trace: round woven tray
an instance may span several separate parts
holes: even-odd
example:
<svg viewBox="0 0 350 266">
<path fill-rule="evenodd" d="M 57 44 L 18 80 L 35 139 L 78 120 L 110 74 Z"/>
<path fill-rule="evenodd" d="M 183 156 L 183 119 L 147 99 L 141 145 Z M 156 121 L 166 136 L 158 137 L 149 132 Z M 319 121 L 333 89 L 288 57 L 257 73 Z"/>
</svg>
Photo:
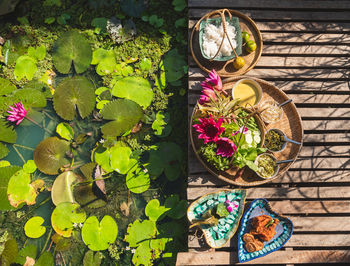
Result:
<svg viewBox="0 0 350 266">
<path fill-rule="evenodd" d="M 261 35 L 259 30 L 253 20 L 247 16 L 237 11 L 229 9 L 229 11 L 233 16 L 238 17 L 240 23 L 241 31 L 245 31 L 249 33 L 250 39 L 256 42 L 257 47 L 255 51 L 249 54 L 245 50 L 242 46 L 242 53 L 241 57 L 245 60 L 245 66 L 237 71 L 233 66 L 233 62 L 235 58 L 228 61 L 211 61 L 203 57 L 201 53 L 199 42 L 199 26 L 202 20 L 208 17 L 219 17 L 218 15 L 214 15 L 214 11 L 207 14 L 200 19 L 193 28 L 190 39 L 190 48 L 192 56 L 195 61 L 200 68 L 205 71 L 209 73 L 214 68 L 221 77 L 229 77 L 243 75 L 251 69 L 256 65 L 260 57 L 262 52 L 262 48 L 263 44 Z"/>
<path fill-rule="evenodd" d="M 197 158 L 209 172 L 218 178 L 228 183 L 240 186 L 257 186 L 278 178 L 285 173 L 296 159 L 301 149 L 302 145 L 299 145 L 288 143 L 286 147 L 283 151 L 273 153 L 277 160 L 282 160 L 293 159 L 293 162 L 281 164 L 279 174 L 272 178 L 268 179 L 262 179 L 253 171 L 246 166 L 242 175 L 237 175 L 239 168 L 231 168 L 225 171 L 220 171 L 206 162 L 199 153 L 199 149 L 202 144 L 202 141 L 198 139 L 198 134 L 193 130 L 193 118 L 198 112 L 197 104 L 192 113 L 190 124 L 190 137 L 191 143 Z M 286 135 L 289 138 L 302 143 L 303 139 L 303 132 L 302 121 L 294 104 L 292 102 L 282 107 L 283 111 L 282 119 L 278 122 L 266 125 L 266 130 L 273 128 L 277 128 L 283 131 Z M 262 101 L 274 99 L 277 103 L 281 103 L 289 99 L 285 93 L 272 84 L 264 80 L 253 78 L 246 76 L 242 76 L 238 77 L 233 77 L 224 81 L 224 89 L 231 93 L 232 88 L 237 81 L 243 78 L 248 78 L 256 80 L 259 83 L 263 90 Z"/>
</svg>

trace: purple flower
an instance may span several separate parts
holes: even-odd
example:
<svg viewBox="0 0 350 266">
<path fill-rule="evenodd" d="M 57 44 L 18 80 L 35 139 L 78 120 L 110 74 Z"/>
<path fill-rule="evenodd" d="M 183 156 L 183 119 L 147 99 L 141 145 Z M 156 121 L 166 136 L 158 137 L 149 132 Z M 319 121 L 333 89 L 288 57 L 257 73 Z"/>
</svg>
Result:
<svg viewBox="0 0 350 266">
<path fill-rule="evenodd" d="M 212 85 L 213 88 L 218 91 L 222 91 L 223 87 L 222 85 L 222 81 L 220 77 L 217 72 L 213 69 L 209 74 L 209 78 L 206 78 L 205 82 L 209 85 Z"/>
<path fill-rule="evenodd" d="M 6 111 L 10 114 L 7 118 L 7 120 L 12 122 L 16 122 L 16 125 L 20 124 L 25 117 L 28 112 L 28 110 L 26 110 L 21 102 L 19 102 L 14 104 L 14 107 L 10 106 L 8 107 L 12 110 L 10 111 Z"/>
<path fill-rule="evenodd" d="M 234 136 L 240 133 L 247 134 L 248 130 L 248 128 L 246 127 L 242 128 L 244 127 L 239 127 L 239 130 L 232 133 L 232 136 Z"/>
<path fill-rule="evenodd" d="M 216 154 L 219 155 L 221 155 L 223 157 L 231 157 L 237 149 L 237 148 L 233 141 L 228 138 L 224 137 L 223 138 L 219 138 L 216 142 L 217 146 L 218 146 Z"/>
<path fill-rule="evenodd" d="M 193 125 L 193 126 L 199 134 L 198 138 L 200 139 L 204 139 L 204 143 L 212 142 L 216 142 L 219 138 L 219 135 L 226 129 L 223 127 L 221 127 L 222 122 L 223 124 L 223 119 L 219 118 L 217 122 L 213 119 L 211 115 L 210 114 L 209 118 L 199 118 L 200 124 L 197 124 Z"/>
<path fill-rule="evenodd" d="M 214 90 L 210 85 L 205 82 L 202 82 L 201 85 L 203 90 L 202 91 L 202 95 L 200 97 L 199 104 L 201 104 L 202 105 L 211 101 L 211 98 L 214 101 L 218 100 L 217 99 Z"/>
</svg>

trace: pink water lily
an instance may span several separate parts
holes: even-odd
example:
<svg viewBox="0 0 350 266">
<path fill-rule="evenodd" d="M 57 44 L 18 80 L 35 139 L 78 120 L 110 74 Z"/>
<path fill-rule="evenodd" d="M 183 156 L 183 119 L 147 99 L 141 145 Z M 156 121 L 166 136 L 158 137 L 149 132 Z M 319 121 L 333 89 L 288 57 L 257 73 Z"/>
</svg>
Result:
<svg viewBox="0 0 350 266">
<path fill-rule="evenodd" d="M 239 130 L 232 133 L 232 136 L 234 136 L 240 133 L 247 134 L 247 133 L 249 129 L 246 127 L 239 127 Z"/>
<path fill-rule="evenodd" d="M 216 142 L 218 148 L 216 154 L 221 156 L 224 157 L 231 157 L 237 149 L 237 148 L 233 141 L 228 138 L 224 137 L 223 138 L 219 138 Z"/>
<path fill-rule="evenodd" d="M 7 120 L 12 122 L 16 122 L 16 125 L 20 124 L 23 120 L 27 114 L 28 112 L 28 110 L 25 110 L 24 105 L 20 102 L 14 104 L 14 108 L 13 106 L 9 106 L 9 109 L 10 107 L 11 111 L 6 111 L 10 114 L 7 118 Z"/>
<path fill-rule="evenodd" d="M 222 85 L 222 81 L 220 77 L 217 72 L 216 72 L 214 68 L 209 74 L 209 78 L 206 78 L 205 82 L 210 85 L 216 90 L 218 91 L 222 91 L 223 87 Z"/>
<path fill-rule="evenodd" d="M 216 142 L 219 138 L 220 134 L 224 132 L 225 128 L 221 126 L 223 122 L 223 119 L 219 118 L 217 122 L 213 119 L 211 115 L 210 114 L 209 118 L 199 118 L 200 124 L 197 124 L 193 125 L 193 126 L 199 134 L 198 138 L 200 139 L 204 139 L 204 143 L 212 142 Z"/>
</svg>

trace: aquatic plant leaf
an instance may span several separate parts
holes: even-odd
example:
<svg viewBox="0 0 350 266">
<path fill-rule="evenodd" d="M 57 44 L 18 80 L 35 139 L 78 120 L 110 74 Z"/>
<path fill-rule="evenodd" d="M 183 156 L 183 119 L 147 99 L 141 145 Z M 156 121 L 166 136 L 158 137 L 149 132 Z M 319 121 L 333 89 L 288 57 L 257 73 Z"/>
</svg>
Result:
<svg viewBox="0 0 350 266">
<path fill-rule="evenodd" d="M 36 199 L 37 193 L 35 187 L 31 184 L 30 183 L 31 181 L 30 174 L 23 171 L 24 170 L 20 170 L 14 174 L 10 179 L 8 183 L 8 185 L 7 192 L 9 201 L 12 206 L 16 208 L 22 203 L 26 203 L 28 205 L 33 205 L 36 203 Z"/>
<path fill-rule="evenodd" d="M 51 194 L 52 201 L 56 206 L 61 203 L 63 202 L 67 202 L 74 203 L 75 201 L 73 194 L 73 190 L 72 186 L 76 183 L 78 178 L 77 177 L 73 172 L 69 171 L 68 171 L 59 175 L 55 180 L 52 187 Z"/>
<path fill-rule="evenodd" d="M 186 213 L 188 205 L 186 200 L 180 200 L 179 195 L 175 194 L 176 195 L 172 195 L 165 200 L 165 207 L 171 209 L 167 212 L 167 216 L 168 216 L 174 219 L 179 219 L 183 217 Z"/>
<path fill-rule="evenodd" d="M 0 119 L 0 141 L 2 141 L 8 143 L 16 143 L 17 138 L 17 134 L 13 127 L 14 126 L 9 125 L 7 122 L 2 119 Z"/>
<path fill-rule="evenodd" d="M 17 166 L 7 166 L 5 167 L 1 167 L 0 170 L 0 210 L 2 211 L 15 209 L 10 203 L 8 199 L 7 191 L 8 185 L 10 179 L 17 171 L 21 170 L 21 167 Z"/>
<path fill-rule="evenodd" d="M 159 74 L 156 79 L 155 81 L 155 85 L 160 89 L 165 89 L 167 84 L 166 79 L 166 77 L 164 65 L 164 60 L 161 60 L 159 64 Z"/>
<path fill-rule="evenodd" d="M 146 216 L 148 216 L 150 220 L 155 221 L 156 221 L 165 213 L 169 210 L 171 209 L 164 206 L 160 206 L 160 203 L 158 199 L 151 199 L 153 200 L 149 201 L 145 208 L 145 212 Z"/>
<path fill-rule="evenodd" d="M 3 95 L 7 95 L 11 93 L 17 89 L 15 85 L 12 84 L 9 80 L 2 78 L 0 78 L 0 96 Z"/>
<path fill-rule="evenodd" d="M 123 12 L 128 15 L 132 17 L 140 17 L 142 13 L 146 8 L 146 1 L 142 0 L 121 0 L 120 2 L 120 6 Z"/>
<path fill-rule="evenodd" d="M 153 93 L 152 88 L 149 82 L 145 79 L 141 77 L 134 76 L 130 77 L 126 77 L 116 82 L 113 88 L 112 93 L 114 96 L 131 100 L 137 103 L 145 109 L 151 104 L 153 97 Z"/>
<path fill-rule="evenodd" d="M 26 223 L 24 227 L 25 235 L 31 238 L 38 238 L 45 234 L 46 230 L 47 229 L 43 226 L 41 225 L 44 223 L 44 219 L 43 218 L 39 216 L 35 216 L 35 217 L 30 218 Z"/>
<path fill-rule="evenodd" d="M 141 70 L 146 71 L 150 70 L 150 69 L 152 66 L 152 62 L 151 60 L 147 58 L 143 58 L 140 63 L 140 66 Z"/>
<path fill-rule="evenodd" d="M 17 81 L 22 80 L 20 79 L 27 78 L 28 80 L 32 80 L 37 70 L 37 63 L 36 59 L 26 55 L 22 55 L 24 56 L 20 56 L 16 61 L 16 64 L 14 70 L 14 74 Z"/>
<path fill-rule="evenodd" d="M 46 54 L 46 49 L 44 45 L 42 45 L 36 48 L 32 47 L 30 47 L 28 49 L 28 56 L 29 56 L 38 60 L 43 60 L 45 58 Z"/>
<path fill-rule="evenodd" d="M 43 252 L 41 256 L 39 258 L 35 263 L 35 266 L 54 266 L 54 261 L 53 257 L 51 253 L 47 251 L 46 251 L 44 252 Z"/>
<path fill-rule="evenodd" d="M 16 259 L 16 263 L 23 265 L 26 261 L 26 257 L 35 258 L 36 258 L 37 254 L 37 247 L 36 245 L 28 244 L 26 246 L 21 249 L 18 253 L 18 255 Z"/>
<path fill-rule="evenodd" d="M 7 156 L 9 152 L 9 148 L 8 150 L 7 146 L 0 142 L 0 159 L 1 159 Z"/>
<path fill-rule="evenodd" d="M 186 8 L 186 1 L 184 0 L 173 0 L 172 3 L 173 7 L 174 5 L 174 10 L 178 12 L 179 12 Z"/>
<path fill-rule="evenodd" d="M 126 235 L 125 236 L 124 241 L 128 242 L 130 247 L 136 247 L 141 244 L 142 241 L 155 237 L 157 230 L 155 221 L 147 220 L 145 220 L 141 222 L 138 220 L 136 220 L 128 226 Z"/>
<path fill-rule="evenodd" d="M 113 49 L 109 50 L 106 50 L 102 48 L 99 48 L 93 52 L 93 55 L 91 64 L 96 65 L 97 65 L 96 70 L 97 74 L 102 75 L 100 76 L 111 74 L 115 71 L 117 63 Z"/>
<path fill-rule="evenodd" d="M 90 216 L 84 223 L 82 230 L 82 238 L 84 242 L 90 249 L 94 251 L 105 250 L 114 242 L 117 236 L 118 232 L 118 227 L 114 219 L 110 215 L 105 215 L 100 223 L 96 216 Z"/>
<path fill-rule="evenodd" d="M 165 72 L 167 82 L 174 82 L 178 80 L 184 76 L 185 72 L 184 68 L 187 64 L 183 56 L 178 53 L 177 49 L 173 49 L 167 53 L 164 57 L 164 61 L 163 59 Z"/>
<path fill-rule="evenodd" d="M 123 134 L 134 127 L 140 120 L 143 116 L 142 109 L 138 104 L 133 101 L 126 99 L 117 99 L 106 104 L 100 112 L 104 120 L 114 120 L 107 123 L 102 126 L 101 130 L 104 136 L 115 137 L 119 136 Z"/>
<path fill-rule="evenodd" d="M 153 259 L 152 252 L 153 251 L 150 245 L 149 241 L 143 241 L 145 242 L 141 242 L 139 246 L 137 247 L 135 252 L 132 258 L 132 261 L 135 266 L 143 265 L 146 266 L 151 266 L 153 265 L 152 260 Z"/>
<path fill-rule="evenodd" d="M 95 105 L 96 100 L 95 95 L 95 90 L 93 84 L 86 78 L 82 76 L 74 76 L 76 77 L 68 78 L 64 79 L 57 87 L 54 94 L 53 99 L 54 108 L 57 114 L 61 117 L 66 120 L 73 120 L 75 116 L 76 110 L 77 108 L 79 112 L 79 115 L 83 118 L 87 117 L 93 110 Z"/>
<path fill-rule="evenodd" d="M 30 174 L 35 172 L 37 168 L 35 164 L 34 160 L 28 160 L 23 166 L 23 171 Z"/>
<path fill-rule="evenodd" d="M 85 211 L 81 208 L 79 204 L 75 203 L 72 203 L 65 202 L 58 204 L 54 210 L 53 211 L 51 217 L 51 222 L 52 226 L 56 233 L 64 237 L 70 237 L 72 233 L 74 223 L 82 223 L 86 220 L 86 215 Z"/>
<path fill-rule="evenodd" d="M 111 155 L 110 149 L 108 149 L 102 146 L 103 145 L 98 145 L 96 149 L 95 149 L 93 153 L 94 161 L 101 166 L 106 173 L 109 173 L 113 171 L 113 169 L 110 165 L 110 153 Z"/>
<path fill-rule="evenodd" d="M 61 137 L 69 141 L 71 141 L 74 137 L 74 133 L 73 129 L 68 123 L 64 122 L 61 123 L 56 126 L 56 131 L 60 136 Z"/>
<path fill-rule="evenodd" d="M 140 168 L 137 168 L 135 172 L 130 171 L 127 175 L 126 178 L 126 184 L 129 190 L 137 194 L 147 191 L 150 186 L 150 175 Z"/>
<path fill-rule="evenodd" d="M 83 266 L 100 266 L 101 262 L 101 253 L 99 252 L 94 253 L 92 250 L 89 250 L 85 253 L 83 261 Z"/>
<path fill-rule="evenodd" d="M 18 252 L 18 247 L 17 243 L 15 239 L 11 238 L 5 242 L 3 251 L 0 257 L 0 265 L 3 266 L 9 266 L 14 262 L 15 262 Z"/>
<path fill-rule="evenodd" d="M 152 124 L 152 129 L 155 131 L 154 134 L 160 137 L 165 137 L 169 135 L 171 131 L 172 127 L 166 123 L 170 122 L 169 121 L 169 113 L 163 113 L 162 111 L 158 111 L 156 115 L 156 119 Z"/>
<path fill-rule="evenodd" d="M 34 107 L 39 108 L 45 107 L 47 103 L 45 95 L 40 91 L 36 89 L 31 89 L 27 88 L 29 89 L 21 89 L 17 90 L 13 93 L 12 98 L 10 95 L 11 105 L 15 102 L 22 102 L 26 108 Z"/>
<path fill-rule="evenodd" d="M 10 162 L 9 162 L 5 160 L 0 160 L 0 169 L 2 167 L 6 167 L 11 165 Z"/>
<path fill-rule="evenodd" d="M 106 32 L 107 20 L 108 19 L 104 17 L 100 17 L 98 18 L 94 18 L 91 23 L 91 26 L 95 27 L 95 33 L 96 33 L 100 34 L 98 33 Z"/>
<path fill-rule="evenodd" d="M 79 74 L 85 72 L 90 65 L 92 57 L 92 53 L 90 45 L 88 41 L 79 32 L 75 31 L 69 31 L 62 34 L 59 38 L 54 44 L 52 57 L 54 65 L 59 72 L 63 74 L 67 74 L 70 70 L 72 63 L 74 64 L 75 71 Z"/>
<path fill-rule="evenodd" d="M 131 163 L 130 156 L 132 153 L 131 149 L 128 147 L 112 147 L 110 151 L 111 151 L 110 156 L 110 164 L 112 168 L 116 171 L 121 174 L 125 174 L 134 166 Z"/>
<path fill-rule="evenodd" d="M 90 184 L 82 185 L 78 184 L 78 185 L 74 187 L 74 198 L 81 206 L 91 208 L 99 208 L 103 207 L 108 203 L 103 199 L 97 197 L 93 191 L 93 185 L 91 182 Z"/>
<path fill-rule="evenodd" d="M 53 175 L 58 174 L 58 170 L 65 165 L 69 164 L 69 161 L 65 158 L 66 152 L 70 151 L 70 145 L 68 141 L 63 140 L 56 137 L 50 137 L 40 142 L 34 151 L 33 155 L 35 163 L 40 171 L 46 174 Z"/>
</svg>

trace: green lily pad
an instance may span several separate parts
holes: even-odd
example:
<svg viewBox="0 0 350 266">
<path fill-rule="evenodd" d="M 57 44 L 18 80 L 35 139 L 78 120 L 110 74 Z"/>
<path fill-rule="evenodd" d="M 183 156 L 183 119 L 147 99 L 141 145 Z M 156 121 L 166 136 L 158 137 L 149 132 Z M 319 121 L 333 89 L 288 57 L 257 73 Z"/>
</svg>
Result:
<svg viewBox="0 0 350 266">
<path fill-rule="evenodd" d="M 77 182 L 77 176 L 72 172 L 70 170 L 59 175 L 55 180 L 52 187 L 51 194 L 52 201 L 56 206 L 63 202 L 67 202 L 74 203 L 75 201 L 73 194 L 73 190 L 72 186 Z"/>
<path fill-rule="evenodd" d="M 100 266 L 101 262 L 101 253 L 99 252 L 94 253 L 92 250 L 89 250 L 85 253 L 83 261 L 83 266 Z"/>
<path fill-rule="evenodd" d="M 130 223 L 127 229 L 127 233 L 125 236 L 124 241 L 128 242 L 130 247 L 136 247 L 141 244 L 141 242 L 147 239 L 149 239 L 154 238 L 157 232 L 156 224 L 155 221 L 147 220 L 145 220 L 141 222 L 139 220 L 135 220 L 131 225 Z"/>
<path fill-rule="evenodd" d="M 51 217 L 51 222 L 52 226 L 56 233 L 64 237 L 70 237 L 72 233 L 73 229 L 73 224 L 76 223 L 82 223 L 84 222 L 86 218 L 86 214 L 84 210 L 80 208 L 80 205 L 76 203 L 72 203 L 64 202 L 59 204 L 58 204 L 54 210 L 53 211 Z"/>
<path fill-rule="evenodd" d="M 27 257 L 29 257 L 35 259 L 37 255 L 37 246 L 35 245 L 30 244 L 28 245 L 27 245 L 18 252 L 18 257 L 17 255 L 16 263 L 23 265 L 25 264 L 26 258 Z"/>
<path fill-rule="evenodd" d="M 13 263 L 14 263 L 17 257 L 18 253 L 18 247 L 17 243 L 15 239 L 11 238 L 5 242 L 3 250 L 1 255 L 0 256 L 0 265 L 5 266 L 9 266 Z"/>
<path fill-rule="evenodd" d="M 134 159 L 130 159 L 130 157 L 132 153 L 131 149 L 128 147 L 112 147 L 110 151 L 110 164 L 112 168 L 116 171 L 121 174 L 127 174 L 127 172 L 138 162 Z"/>
<path fill-rule="evenodd" d="M 109 148 L 106 148 L 102 146 L 104 145 L 99 145 L 95 148 L 97 149 L 94 149 L 93 154 L 94 161 L 101 166 L 106 173 L 109 173 L 113 171 L 113 169 L 110 165 L 110 155 L 111 153 Z"/>
<path fill-rule="evenodd" d="M 17 81 L 22 80 L 20 79 L 27 78 L 28 80 L 32 80 L 37 70 L 37 63 L 36 59 L 26 55 L 22 55 L 24 56 L 20 56 L 16 61 L 15 69 L 14 70 L 14 74 Z"/>
<path fill-rule="evenodd" d="M 35 263 L 35 266 L 54 266 L 54 261 L 53 257 L 51 253 L 47 251 L 46 251 L 44 252 L 43 252 L 41 256 L 39 258 Z"/>
<path fill-rule="evenodd" d="M 0 159 L 1 159 L 7 156 L 9 152 L 9 148 L 8 150 L 7 146 L 0 142 Z"/>
<path fill-rule="evenodd" d="M 74 137 L 74 133 L 73 129 L 68 123 L 64 122 L 61 123 L 56 126 L 56 131 L 60 136 L 61 137 L 69 141 L 71 141 Z"/>
<path fill-rule="evenodd" d="M 65 158 L 66 152 L 70 151 L 70 146 L 69 142 L 60 139 L 56 137 L 52 137 L 45 139 L 41 142 L 40 142 L 34 151 L 33 155 L 35 163 L 40 171 L 46 174 L 53 175 L 58 174 L 58 170 L 65 165 L 69 164 L 69 161 Z"/>
<path fill-rule="evenodd" d="M 153 259 L 152 252 L 153 251 L 150 245 L 149 241 L 144 241 L 137 247 L 134 254 L 132 258 L 132 261 L 135 266 L 143 265 L 144 266 L 151 266 L 153 265 L 152 260 Z"/>
<path fill-rule="evenodd" d="M 160 137 L 165 137 L 169 135 L 171 131 L 172 127 L 166 123 L 170 122 L 169 121 L 170 117 L 169 118 L 169 113 L 164 113 L 161 111 L 159 111 L 156 115 L 156 119 L 152 124 L 152 129 L 155 131 L 154 134 Z"/>
<path fill-rule="evenodd" d="M 160 203 L 158 199 L 151 199 L 153 200 L 149 201 L 145 208 L 145 212 L 146 216 L 148 216 L 150 220 L 155 221 L 156 221 L 165 213 L 169 210 L 171 209 L 164 206 L 160 206 Z"/>
<path fill-rule="evenodd" d="M 96 65 L 97 65 L 96 70 L 97 74 L 102 75 L 100 76 L 111 74 L 115 71 L 117 63 L 113 49 L 109 50 L 106 50 L 102 48 L 99 48 L 93 52 L 93 55 L 91 64 Z"/>
<path fill-rule="evenodd" d="M 115 137 L 120 136 L 126 132 L 131 129 L 142 119 L 143 115 L 141 107 L 136 103 L 130 100 L 126 99 L 118 99 L 105 104 L 103 108 L 100 112 L 104 120 L 114 120 L 105 124 L 101 128 L 102 133 L 106 136 Z"/>
<path fill-rule="evenodd" d="M 17 171 L 21 170 L 21 167 L 17 166 L 8 166 L 4 167 L 1 167 L 0 170 L 0 210 L 2 211 L 15 209 L 9 202 L 7 192 L 8 184 L 10 179 Z"/>
<path fill-rule="evenodd" d="M 100 223 L 96 216 L 90 216 L 85 222 L 82 229 L 82 238 L 84 242 L 90 249 L 95 251 L 104 250 L 108 248 L 110 244 L 112 244 L 116 239 L 118 232 L 118 227 L 115 221 L 111 216 L 105 215 Z"/>
<path fill-rule="evenodd" d="M 28 205 L 34 205 L 36 202 L 36 198 L 37 194 L 36 190 L 33 185 L 30 184 L 31 181 L 30 174 L 23 171 L 24 170 L 19 170 L 11 177 L 8 183 L 8 185 L 7 192 L 9 201 L 12 206 L 16 208 L 22 203 L 26 203 Z"/>
<path fill-rule="evenodd" d="M 168 216 L 174 219 L 179 219 L 185 216 L 188 206 L 187 201 L 185 200 L 180 200 L 179 195 L 172 195 L 166 199 L 165 202 L 165 207 L 171 209 L 167 212 L 167 216 Z"/>
<path fill-rule="evenodd" d="M 43 60 L 45 58 L 46 54 L 46 49 L 44 45 L 42 45 L 36 48 L 32 47 L 30 47 L 28 49 L 28 56 L 33 57 L 31 58 L 36 58 L 38 60 Z"/>
<path fill-rule="evenodd" d="M 150 175 L 140 168 L 137 168 L 136 171 L 133 172 L 131 171 L 127 174 L 126 179 L 126 184 L 129 190 L 137 194 L 147 191 L 150 186 Z"/>
<path fill-rule="evenodd" d="M 76 76 L 72 78 L 67 78 L 62 81 L 58 86 L 55 91 L 53 98 L 54 109 L 59 116 L 66 120 L 73 120 L 75 116 L 76 110 L 77 108 L 79 112 L 79 115 L 83 118 L 87 117 L 93 110 L 95 105 L 96 100 L 95 95 L 95 90 L 93 84 L 86 78 L 82 76 Z"/>
<path fill-rule="evenodd" d="M 2 78 L 0 78 L 0 96 L 3 95 L 7 95 L 11 93 L 17 89 L 15 85 L 12 84 L 9 80 Z"/>
<path fill-rule="evenodd" d="M 92 52 L 89 43 L 79 32 L 75 31 L 69 31 L 62 34 L 59 38 L 55 43 L 53 48 L 53 52 L 52 56 L 54 65 L 59 72 L 63 74 L 67 74 L 70 70 L 72 63 L 74 64 L 75 71 L 79 74 L 87 70 L 90 65 L 92 57 Z"/>
<path fill-rule="evenodd" d="M 151 104 L 153 97 L 153 93 L 152 88 L 149 82 L 145 79 L 141 77 L 134 76 L 130 77 L 126 77 L 116 82 L 113 88 L 112 93 L 114 96 L 131 100 L 137 103 L 145 109 Z"/>
<path fill-rule="evenodd" d="M 43 226 L 41 225 L 44 223 L 44 219 L 43 218 L 39 216 L 35 216 L 35 217 L 30 218 L 26 223 L 24 227 L 25 233 L 28 237 L 33 238 L 38 238 L 45 234 L 46 230 L 47 229 Z"/>
<path fill-rule="evenodd" d="M 37 168 L 34 161 L 32 160 L 28 160 L 23 166 L 23 171 L 30 174 L 35 172 Z"/>
<path fill-rule="evenodd" d="M 0 119 L 0 141 L 2 141 L 8 143 L 16 143 L 17 138 L 17 134 L 13 127 L 14 126 L 9 125 L 7 122 L 2 119 Z"/>
<path fill-rule="evenodd" d="M 0 169 L 2 167 L 6 167 L 11 165 L 9 161 L 4 160 L 0 160 Z"/>
<path fill-rule="evenodd" d="M 173 49 L 167 53 L 164 57 L 164 66 L 166 78 L 167 83 L 168 82 L 174 82 L 178 80 L 184 76 L 185 72 L 184 68 L 187 64 L 183 56 L 178 53 L 177 49 Z"/>
</svg>

